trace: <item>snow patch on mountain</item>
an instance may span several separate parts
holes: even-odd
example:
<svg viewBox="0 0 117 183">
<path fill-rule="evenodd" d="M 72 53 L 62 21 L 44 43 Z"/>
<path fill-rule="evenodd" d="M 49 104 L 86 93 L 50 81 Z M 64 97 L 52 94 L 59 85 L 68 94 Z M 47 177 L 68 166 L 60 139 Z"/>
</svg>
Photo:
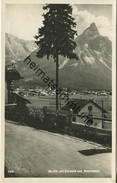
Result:
<svg viewBox="0 0 117 183">
<path fill-rule="evenodd" d="M 98 55 L 99 59 L 98 57 L 99 62 L 101 62 L 105 67 L 111 71 L 112 71 L 112 70 L 106 63 L 103 58 L 102 56 L 101 58 L 101 53 L 100 52 L 95 50 L 95 53 Z M 109 56 L 111 57 L 110 54 Z"/>
<path fill-rule="evenodd" d="M 68 60 L 67 57 L 59 67 L 59 69 L 62 69 L 68 62 Z"/>
<path fill-rule="evenodd" d="M 74 63 L 69 66 L 72 66 L 77 67 L 78 65 L 78 63 Z"/>
<path fill-rule="evenodd" d="M 100 52 L 96 50 L 93 51 L 98 55 L 100 55 Z"/>
<path fill-rule="evenodd" d="M 111 71 L 112 71 L 110 67 L 104 62 L 102 56 L 99 60 L 103 65 Z"/>
<path fill-rule="evenodd" d="M 95 59 L 91 56 L 90 57 L 86 56 L 85 55 L 84 59 L 86 63 L 93 64 L 95 63 Z"/>
</svg>

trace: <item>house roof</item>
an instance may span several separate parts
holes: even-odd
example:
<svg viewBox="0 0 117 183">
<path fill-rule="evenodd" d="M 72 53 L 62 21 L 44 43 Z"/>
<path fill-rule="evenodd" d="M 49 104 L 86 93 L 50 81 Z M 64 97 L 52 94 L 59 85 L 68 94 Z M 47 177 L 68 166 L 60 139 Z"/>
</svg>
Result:
<svg viewBox="0 0 117 183">
<path fill-rule="evenodd" d="M 109 113 L 107 111 L 98 104 L 92 100 L 89 100 L 90 103 L 91 101 L 94 105 L 105 113 Z"/>
<path fill-rule="evenodd" d="M 71 99 L 68 104 L 63 107 L 64 110 L 69 110 L 71 107 L 73 109 L 73 112 L 75 114 L 79 112 L 82 108 L 90 102 L 95 105 L 95 106 L 101 110 L 105 113 L 107 113 L 107 111 L 105 110 L 98 104 L 92 100 L 80 99 Z M 76 107 L 74 109 L 74 105 L 72 104 L 75 104 Z M 72 107 L 73 106 L 73 108 Z"/>
<path fill-rule="evenodd" d="M 84 99 L 71 99 L 68 104 L 65 105 L 65 106 L 63 107 L 64 110 L 69 110 L 71 108 L 73 109 L 73 113 L 76 113 L 82 109 L 83 106 L 85 106 L 87 104 L 87 100 L 84 100 Z M 76 107 L 74 108 L 74 105 L 73 104 L 75 104 Z M 73 106 L 73 107 L 72 107 Z"/>
<path fill-rule="evenodd" d="M 17 101 L 15 102 L 20 101 L 26 104 L 31 104 L 31 102 L 25 98 L 20 95 L 16 93 L 13 93 L 13 94 Z"/>
</svg>

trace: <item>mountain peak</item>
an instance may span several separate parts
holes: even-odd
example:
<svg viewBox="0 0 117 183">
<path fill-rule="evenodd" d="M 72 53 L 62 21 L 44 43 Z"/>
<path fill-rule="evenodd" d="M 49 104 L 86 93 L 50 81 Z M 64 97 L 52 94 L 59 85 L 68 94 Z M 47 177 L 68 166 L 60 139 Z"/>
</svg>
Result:
<svg viewBox="0 0 117 183">
<path fill-rule="evenodd" d="M 91 23 L 89 29 L 93 31 L 95 31 L 99 33 L 98 29 L 95 23 L 93 21 L 92 25 Z"/>
<path fill-rule="evenodd" d="M 90 25 L 84 32 L 85 35 L 88 36 L 92 36 L 90 37 L 94 36 L 92 37 L 96 36 L 99 36 L 100 34 L 97 27 L 95 23 L 94 23 L 90 24 Z"/>
</svg>

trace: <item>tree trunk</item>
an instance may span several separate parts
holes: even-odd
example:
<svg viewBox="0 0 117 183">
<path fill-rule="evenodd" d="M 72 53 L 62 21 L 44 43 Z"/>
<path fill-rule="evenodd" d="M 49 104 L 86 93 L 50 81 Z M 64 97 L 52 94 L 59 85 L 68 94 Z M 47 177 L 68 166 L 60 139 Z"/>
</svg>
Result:
<svg viewBox="0 0 117 183">
<path fill-rule="evenodd" d="M 11 81 L 7 81 L 7 85 L 8 95 L 8 104 L 12 103 L 11 102 Z"/>
<path fill-rule="evenodd" d="M 59 82 L 59 65 L 58 54 L 56 57 L 56 111 L 60 110 L 59 109 L 59 94 L 58 96 L 59 92 L 58 94 Z"/>
</svg>

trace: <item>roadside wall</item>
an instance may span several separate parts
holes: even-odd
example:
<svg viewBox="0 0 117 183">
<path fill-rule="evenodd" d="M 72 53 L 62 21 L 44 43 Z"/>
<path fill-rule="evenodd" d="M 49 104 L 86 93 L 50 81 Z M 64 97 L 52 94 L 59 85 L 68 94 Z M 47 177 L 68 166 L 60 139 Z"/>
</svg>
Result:
<svg viewBox="0 0 117 183">
<path fill-rule="evenodd" d="M 78 124 L 74 123 L 72 123 L 70 128 L 69 129 L 67 133 L 70 135 L 84 139 L 92 141 L 103 145 L 109 147 L 111 147 L 112 143 L 112 132 L 111 130 L 99 129 L 98 128 L 83 126 L 85 125 L 78 123 L 80 124 L 76 123 Z"/>
<path fill-rule="evenodd" d="M 100 128 L 102 129 L 102 120 L 103 119 L 99 118 L 94 117 L 93 120 L 93 125 L 92 123 L 91 127 Z M 105 121 L 103 120 L 103 128 L 106 129 L 110 129 L 111 131 L 112 127 L 112 122 L 110 121 Z M 74 120 L 75 118 L 74 122 L 84 124 L 84 119 L 81 119 L 81 116 L 75 115 L 74 116 Z"/>
</svg>

